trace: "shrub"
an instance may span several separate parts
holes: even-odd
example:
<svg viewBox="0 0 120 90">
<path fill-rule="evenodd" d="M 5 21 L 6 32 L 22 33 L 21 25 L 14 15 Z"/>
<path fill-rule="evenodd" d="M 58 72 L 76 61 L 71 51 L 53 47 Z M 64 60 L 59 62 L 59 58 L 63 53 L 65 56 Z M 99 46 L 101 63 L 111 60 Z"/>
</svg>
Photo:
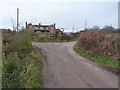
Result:
<svg viewBox="0 0 120 90">
<path fill-rule="evenodd" d="M 95 55 L 93 54 L 98 54 L 104 56 L 110 56 L 116 58 L 117 58 L 118 54 L 118 48 L 117 50 L 118 46 L 118 39 L 116 34 L 113 34 L 109 37 L 102 33 L 100 33 L 102 32 L 97 30 L 93 30 L 91 31 L 84 31 L 80 32 L 80 35 L 78 39 L 77 44 L 80 45 L 81 48 L 88 51 L 92 54 Z"/>
<path fill-rule="evenodd" d="M 61 35 L 60 40 L 71 40 L 71 37 L 70 36 L 66 34 L 62 34 L 62 37 Z"/>
<path fill-rule="evenodd" d="M 3 88 L 26 88 L 30 87 L 35 88 L 39 88 L 41 87 L 40 76 L 40 66 L 39 61 L 41 58 L 41 54 L 37 51 L 35 49 L 35 52 L 31 46 L 31 42 L 32 38 L 35 38 L 37 34 L 33 33 L 35 32 L 28 32 L 22 31 L 20 32 L 14 32 L 10 37 L 10 34 L 8 38 L 5 39 L 11 38 L 11 42 L 10 43 L 6 43 L 2 44 L 4 45 L 2 52 L 3 50 L 3 54 L 2 61 L 3 59 L 2 81 L 3 81 L 2 84 Z"/>
<path fill-rule="evenodd" d="M 19 57 L 22 58 L 24 57 L 31 52 L 31 44 L 30 37 L 30 33 L 26 32 L 18 32 L 20 33 L 17 32 L 16 34 L 12 36 L 12 38 L 11 47 L 13 51 L 17 52 Z"/>
<path fill-rule="evenodd" d="M 2 82 L 2 87 L 5 88 L 15 88 L 22 87 L 23 86 L 22 77 L 20 75 L 22 71 L 22 68 L 20 64 L 20 60 L 17 55 L 16 53 L 13 53 L 10 55 L 9 56 L 6 60 L 3 56 L 3 67 Z"/>
<path fill-rule="evenodd" d="M 48 36 L 47 33 L 34 33 L 36 34 L 34 40 L 37 41 L 47 41 L 48 40 Z"/>
</svg>

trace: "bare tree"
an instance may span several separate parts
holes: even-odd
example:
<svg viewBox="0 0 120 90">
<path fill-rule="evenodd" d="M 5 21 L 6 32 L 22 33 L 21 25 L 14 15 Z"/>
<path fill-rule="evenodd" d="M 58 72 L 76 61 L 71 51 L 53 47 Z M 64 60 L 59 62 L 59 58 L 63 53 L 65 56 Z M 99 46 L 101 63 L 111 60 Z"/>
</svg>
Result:
<svg viewBox="0 0 120 90">
<path fill-rule="evenodd" d="M 11 22 L 13 30 L 14 31 L 16 31 L 17 27 L 15 22 L 16 21 L 12 19 L 14 18 L 10 17 Z M 23 27 L 21 23 L 19 23 L 19 28 L 22 29 L 23 29 Z"/>
<path fill-rule="evenodd" d="M 116 31 L 114 27 L 110 26 L 105 26 L 103 27 L 103 31 L 105 31 L 107 33 L 115 33 Z"/>
<path fill-rule="evenodd" d="M 12 25 L 13 31 L 16 31 L 15 21 L 11 18 L 13 17 L 10 17 Z"/>
</svg>

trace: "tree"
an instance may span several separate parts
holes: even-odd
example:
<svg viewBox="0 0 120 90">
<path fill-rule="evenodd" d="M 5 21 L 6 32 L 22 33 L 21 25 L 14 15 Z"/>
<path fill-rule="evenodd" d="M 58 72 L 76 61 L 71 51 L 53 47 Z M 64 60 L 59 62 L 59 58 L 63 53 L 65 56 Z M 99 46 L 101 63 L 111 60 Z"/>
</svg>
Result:
<svg viewBox="0 0 120 90">
<path fill-rule="evenodd" d="M 104 28 L 103 26 L 103 31 L 106 33 L 115 33 L 116 31 L 114 27 L 110 26 L 105 26 Z"/>
<path fill-rule="evenodd" d="M 13 17 L 10 17 L 12 25 L 13 31 L 16 31 L 15 21 L 11 18 Z"/>
<path fill-rule="evenodd" d="M 114 27 L 110 26 L 106 26 L 102 28 L 105 30 L 115 30 Z"/>
</svg>

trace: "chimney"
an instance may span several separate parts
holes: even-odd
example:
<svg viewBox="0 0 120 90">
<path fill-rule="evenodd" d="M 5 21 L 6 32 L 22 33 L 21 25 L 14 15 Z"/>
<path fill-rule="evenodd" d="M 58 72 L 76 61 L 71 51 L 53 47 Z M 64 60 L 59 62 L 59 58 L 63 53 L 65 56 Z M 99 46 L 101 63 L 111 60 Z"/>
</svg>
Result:
<svg viewBox="0 0 120 90">
<path fill-rule="evenodd" d="M 27 22 L 25 23 L 26 25 L 27 27 Z"/>
<path fill-rule="evenodd" d="M 55 22 L 54 25 L 55 27 Z"/>
<path fill-rule="evenodd" d="M 41 24 L 42 23 L 39 23 L 39 27 Z"/>
</svg>

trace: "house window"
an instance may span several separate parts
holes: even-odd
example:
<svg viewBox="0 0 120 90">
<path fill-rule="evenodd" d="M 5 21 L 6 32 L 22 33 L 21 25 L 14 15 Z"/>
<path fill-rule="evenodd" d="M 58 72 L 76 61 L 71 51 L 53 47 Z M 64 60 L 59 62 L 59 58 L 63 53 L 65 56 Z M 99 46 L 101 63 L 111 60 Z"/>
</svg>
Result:
<svg viewBox="0 0 120 90">
<path fill-rule="evenodd" d="M 34 29 L 38 29 L 38 27 L 34 27 Z"/>
<path fill-rule="evenodd" d="M 49 28 L 52 29 L 54 29 L 54 27 Z"/>
<path fill-rule="evenodd" d="M 30 28 L 32 28 L 31 24 L 29 27 Z"/>
<path fill-rule="evenodd" d="M 46 27 L 46 30 L 48 30 L 48 27 Z"/>
<path fill-rule="evenodd" d="M 40 27 L 40 29 L 43 29 L 43 27 Z"/>
</svg>

